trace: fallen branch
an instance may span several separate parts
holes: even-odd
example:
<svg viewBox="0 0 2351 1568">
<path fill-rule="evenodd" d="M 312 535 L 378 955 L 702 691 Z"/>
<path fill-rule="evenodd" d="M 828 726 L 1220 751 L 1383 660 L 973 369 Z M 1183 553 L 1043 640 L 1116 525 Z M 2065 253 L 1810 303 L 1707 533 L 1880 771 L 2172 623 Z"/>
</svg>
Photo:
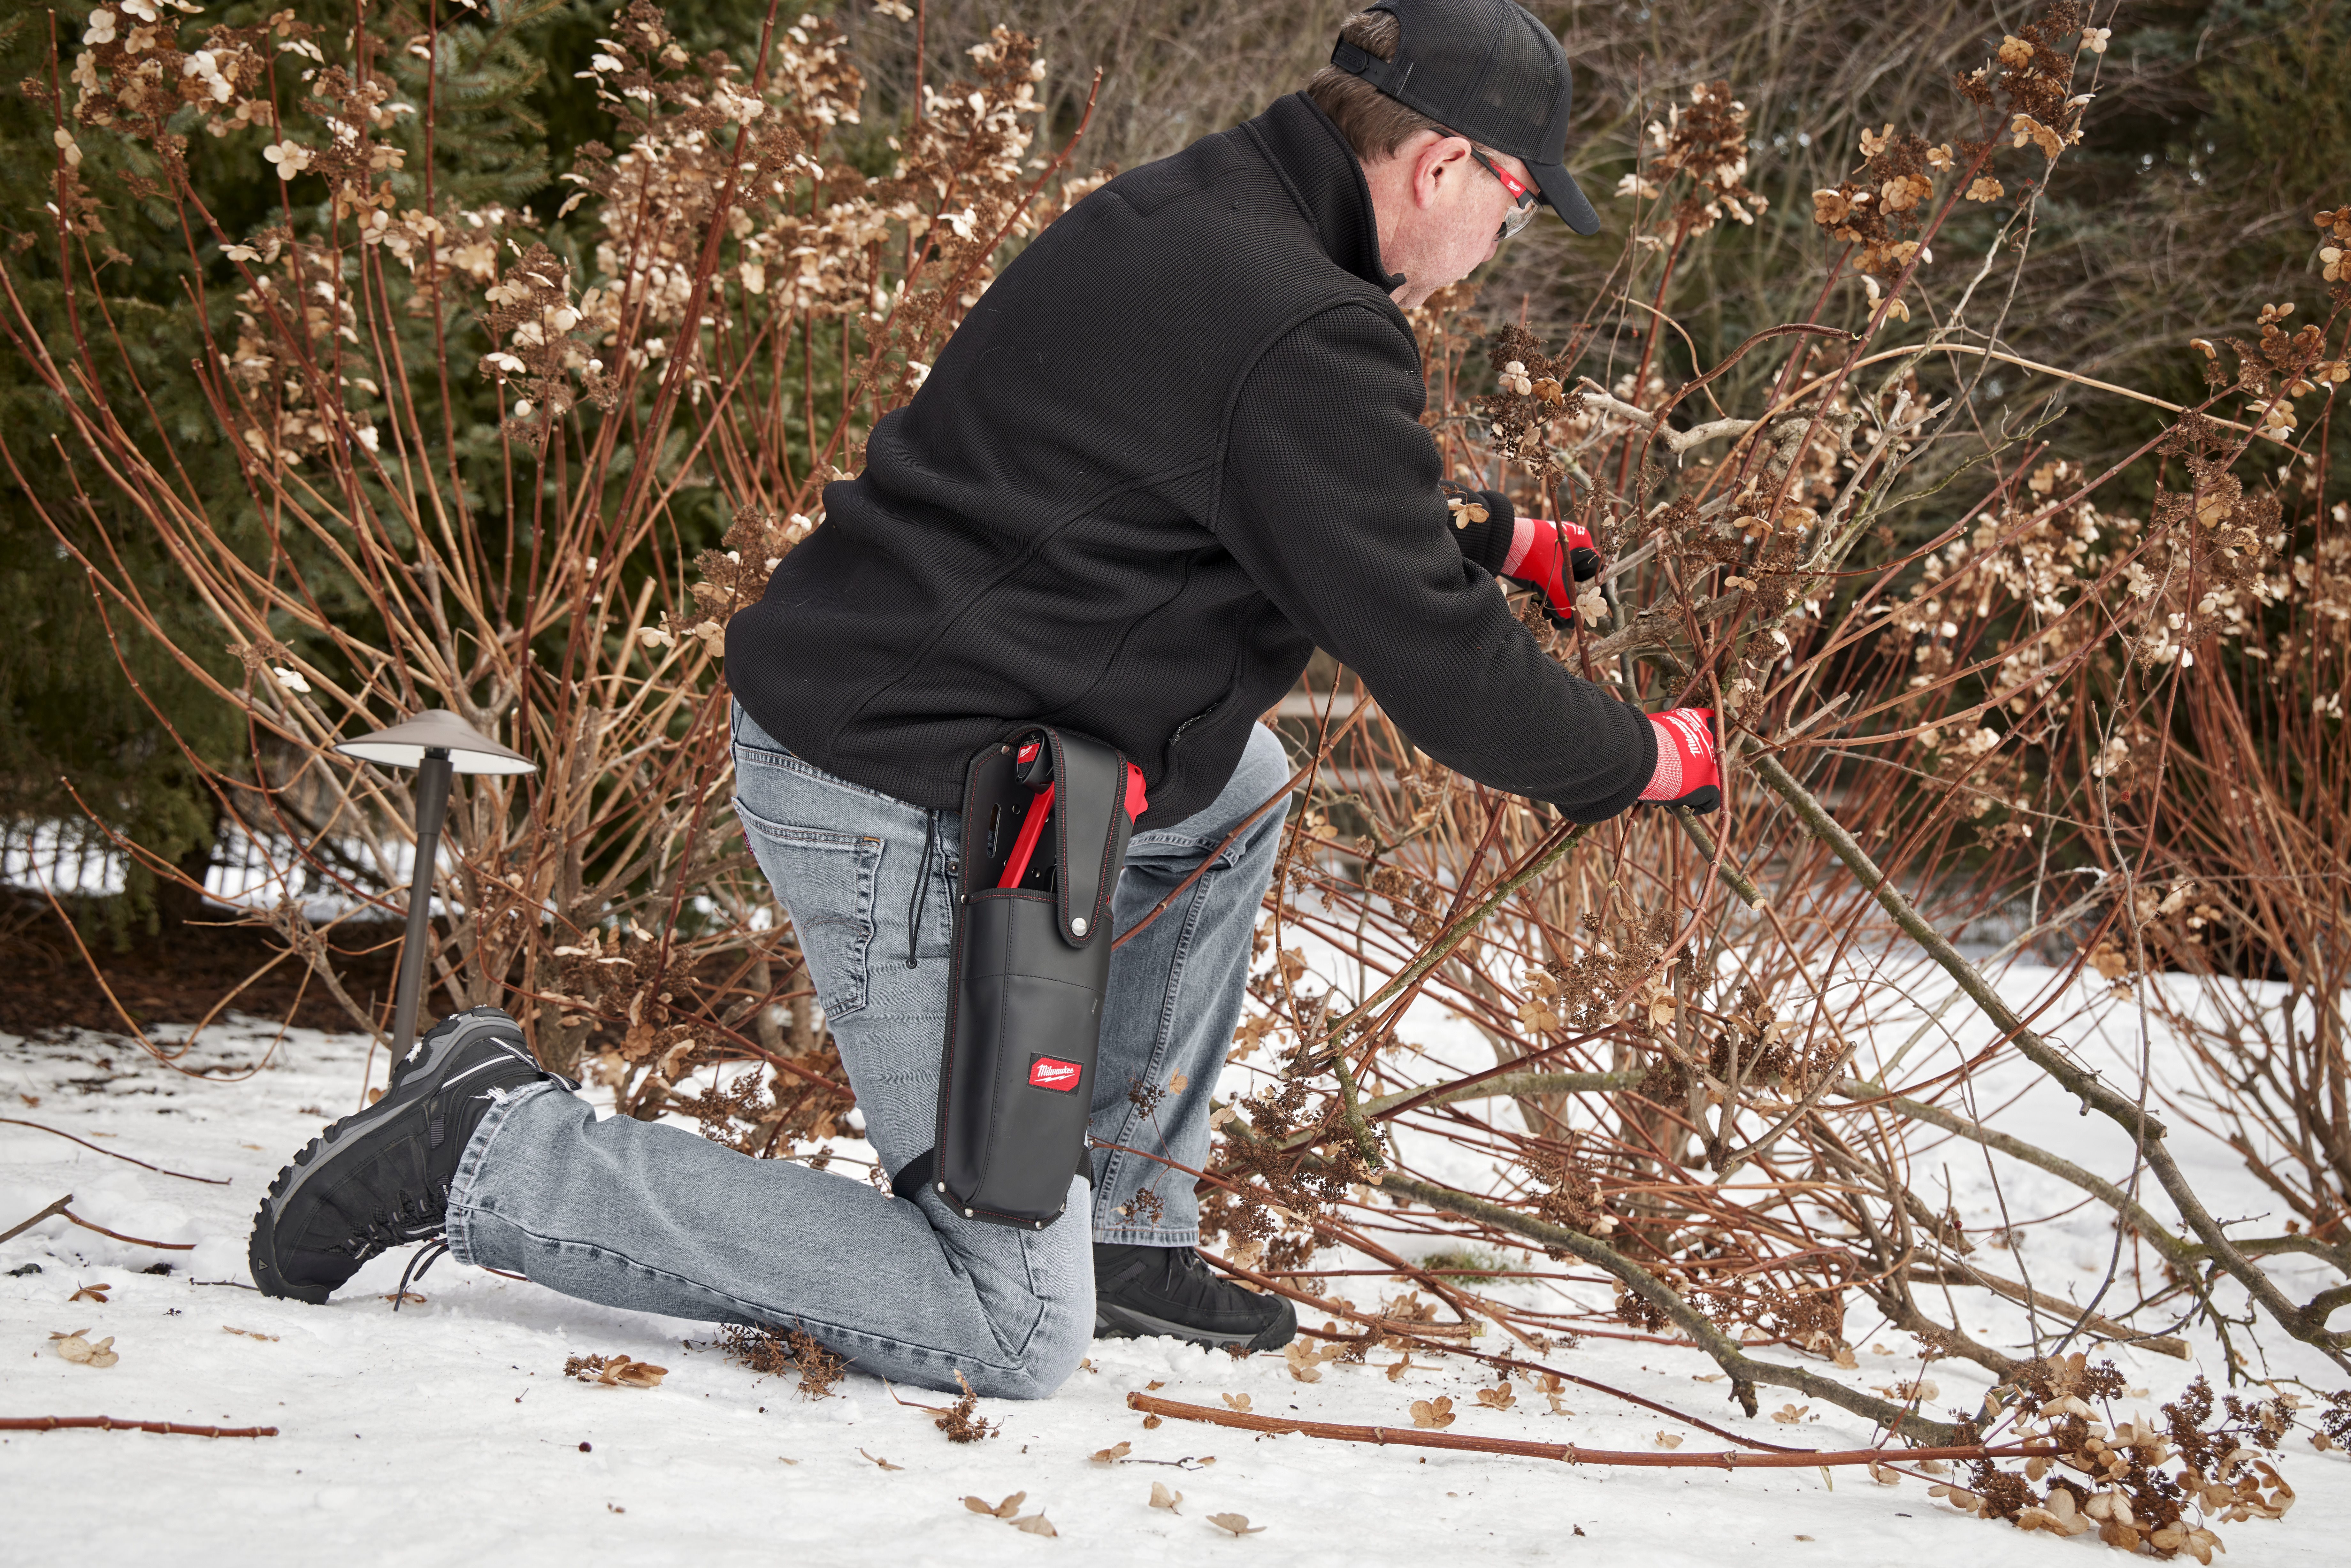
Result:
<svg viewBox="0 0 2351 1568">
<path fill-rule="evenodd" d="M 167 1243 L 127 1236 L 82 1218 L 61 1206 L 66 1200 L 62 1200 L 56 1211 L 74 1225 L 126 1243 L 162 1249 L 183 1250 L 193 1250 L 196 1244 Z"/>
<path fill-rule="evenodd" d="M 129 1421 L 99 1416 L 88 1416 L 0 1417 L 0 1430 L 22 1430 L 43 1431 L 68 1428 L 89 1428 L 111 1431 L 131 1430 L 214 1437 L 256 1437 L 277 1436 L 279 1430 L 274 1427 L 225 1427 L 153 1421 Z"/>
<path fill-rule="evenodd" d="M 0 1234 L 0 1242 L 4 1242 L 53 1216 L 63 1214 L 73 1195 L 68 1194 L 54 1202 L 44 1209 Z"/>
<path fill-rule="evenodd" d="M 16 1118 L 0 1117 L 0 1124 L 16 1125 L 40 1131 L 69 1140 L 99 1153 L 170 1176 L 212 1185 L 230 1185 L 231 1178 L 208 1178 L 170 1170 L 115 1151 L 105 1149 L 95 1144 L 63 1131 Z"/>
<path fill-rule="evenodd" d="M 1411 1427 L 1389 1427 L 1308 1421 L 1194 1406 L 1131 1391 L 1125 1400 L 1130 1408 L 1151 1415 L 1196 1421 L 1273 1435 L 1299 1435 L 1333 1440 L 1503 1454 L 1574 1463 L 1621 1467 L 1732 1469 L 1795 1469 L 2034 1456 L 2055 1452 L 2048 1447 L 1959 1445 L 1913 1448 L 1878 1448 L 1765 1453 L 1730 1450 L 1690 1454 L 1583 1448 L 1575 1445 L 1473 1437 Z"/>
</svg>

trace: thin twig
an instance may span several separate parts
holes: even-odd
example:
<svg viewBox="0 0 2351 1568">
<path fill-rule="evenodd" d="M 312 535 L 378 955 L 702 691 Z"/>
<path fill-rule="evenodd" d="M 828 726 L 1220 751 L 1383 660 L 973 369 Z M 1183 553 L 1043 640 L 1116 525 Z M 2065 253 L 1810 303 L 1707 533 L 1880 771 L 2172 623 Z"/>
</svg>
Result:
<svg viewBox="0 0 2351 1568">
<path fill-rule="evenodd" d="M 127 1236 L 82 1218 L 59 1206 L 57 1212 L 74 1225 L 126 1243 L 161 1249 L 193 1250 L 196 1244 L 183 1244 L 167 1243 Z"/>
<path fill-rule="evenodd" d="M 170 1170 L 115 1151 L 109 1150 L 68 1133 L 16 1118 L 0 1117 L 0 1124 L 16 1125 L 45 1132 L 75 1142 L 101 1154 L 168 1176 L 210 1185 L 230 1185 L 231 1178 L 207 1178 Z"/>
</svg>

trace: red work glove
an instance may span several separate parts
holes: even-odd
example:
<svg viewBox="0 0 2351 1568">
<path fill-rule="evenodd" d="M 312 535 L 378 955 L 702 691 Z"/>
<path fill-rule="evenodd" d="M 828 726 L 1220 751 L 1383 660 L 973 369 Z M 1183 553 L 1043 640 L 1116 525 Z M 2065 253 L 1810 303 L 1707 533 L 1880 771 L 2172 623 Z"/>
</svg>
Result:
<svg viewBox="0 0 2351 1568">
<path fill-rule="evenodd" d="M 1652 779 L 1639 797 L 1640 801 L 1685 806 L 1702 815 L 1718 810 L 1721 800 L 1719 748 L 1713 727 L 1713 710 L 1703 708 L 1677 708 L 1649 716 L 1657 737 L 1657 758 Z"/>
<path fill-rule="evenodd" d="M 1544 615 L 1562 629 L 1574 623 L 1575 582 L 1592 580 L 1600 571 L 1603 562 L 1589 530 L 1573 522 L 1521 517 L 1515 520 L 1512 542 L 1499 574 L 1539 590 Z"/>
</svg>

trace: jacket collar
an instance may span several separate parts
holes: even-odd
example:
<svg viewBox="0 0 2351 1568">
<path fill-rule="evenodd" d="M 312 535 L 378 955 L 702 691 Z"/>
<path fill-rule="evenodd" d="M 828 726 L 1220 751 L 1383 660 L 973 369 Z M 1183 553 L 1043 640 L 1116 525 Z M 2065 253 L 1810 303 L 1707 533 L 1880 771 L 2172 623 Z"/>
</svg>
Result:
<svg viewBox="0 0 2351 1568">
<path fill-rule="evenodd" d="M 1242 127 L 1262 149 L 1316 232 L 1322 249 L 1340 267 L 1388 293 L 1406 281 L 1401 275 L 1387 275 L 1381 264 L 1375 214 L 1360 163 L 1339 129 L 1310 98 L 1302 92 L 1284 96 Z"/>
</svg>

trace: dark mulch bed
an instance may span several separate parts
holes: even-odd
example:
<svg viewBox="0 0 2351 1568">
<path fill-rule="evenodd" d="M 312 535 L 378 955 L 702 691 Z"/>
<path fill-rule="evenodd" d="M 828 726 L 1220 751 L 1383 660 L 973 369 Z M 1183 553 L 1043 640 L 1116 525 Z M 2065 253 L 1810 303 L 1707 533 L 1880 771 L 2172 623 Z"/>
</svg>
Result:
<svg viewBox="0 0 2351 1568">
<path fill-rule="evenodd" d="M 239 992 L 237 988 L 280 953 L 283 945 L 266 929 L 224 924 L 235 916 L 215 909 L 198 923 L 157 922 L 153 931 L 141 925 L 118 937 L 98 907 L 65 900 L 66 914 L 77 921 L 87 960 L 57 911 L 40 894 L 0 887 L 0 1032 L 21 1035 L 74 1027 L 125 1033 L 124 1012 L 138 1023 L 193 1024 L 235 991 L 229 1010 L 324 1030 L 350 1030 L 356 1024 L 314 978 L 305 990 L 306 965 L 290 956 Z M 340 925 L 330 938 L 344 987 L 362 1005 L 388 1010 L 402 929 L 394 923 Z M 119 1013 L 105 993 L 109 988 L 122 1006 Z M 428 1009 L 447 1000 L 428 998 Z M 92 976 L 92 960 L 106 988 Z"/>
</svg>

